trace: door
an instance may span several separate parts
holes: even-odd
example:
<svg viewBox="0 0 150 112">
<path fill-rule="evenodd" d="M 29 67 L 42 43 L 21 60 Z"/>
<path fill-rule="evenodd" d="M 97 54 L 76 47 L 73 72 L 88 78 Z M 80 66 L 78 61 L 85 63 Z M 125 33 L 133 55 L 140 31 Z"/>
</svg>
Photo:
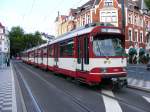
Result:
<svg viewBox="0 0 150 112">
<path fill-rule="evenodd" d="M 87 34 L 85 37 L 85 35 L 81 37 L 78 37 L 77 40 L 77 70 L 82 71 L 88 71 L 89 59 L 89 39 Z"/>
</svg>

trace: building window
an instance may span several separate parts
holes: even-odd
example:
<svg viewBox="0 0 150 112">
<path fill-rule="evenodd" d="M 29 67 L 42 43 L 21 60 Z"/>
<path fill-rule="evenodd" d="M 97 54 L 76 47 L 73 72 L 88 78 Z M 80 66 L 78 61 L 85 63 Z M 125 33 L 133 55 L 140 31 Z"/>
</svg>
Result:
<svg viewBox="0 0 150 112">
<path fill-rule="evenodd" d="M 143 25 L 143 20 L 144 19 L 140 18 L 140 22 L 139 23 L 142 28 Z"/>
<path fill-rule="evenodd" d="M 117 13 L 116 12 L 112 12 L 111 16 L 112 14 L 112 22 L 117 22 L 117 15 L 116 17 Z"/>
<path fill-rule="evenodd" d="M 132 41 L 132 30 L 129 30 L 128 33 L 129 41 Z"/>
<path fill-rule="evenodd" d="M 117 15 L 118 17 L 117 12 L 117 11 L 101 11 L 100 14 L 100 22 L 105 22 L 113 24 L 116 26 L 117 26 L 118 21 L 117 23 L 118 19 Z"/>
<path fill-rule="evenodd" d="M 135 40 L 135 42 L 138 42 L 138 32 L 136 30 L 134 34 Z"/>
<path fill-rule="evenodd" d="M 148 28 L 148 21 L 146 21 L 145 23 L 146 31 Z"/>
<path fill-rule="evenodd" d="M 87 24 L 91 23 L 90 16 L 89 14 L 87 17 Z"/>
<path fill-rule="evenodd" d="M 113 0 L 105 0 L 104 2 L 104 6 L 108 6 L 106 7 L 110 6 L 113 6 Z"/>
<path fill-rule="evenodd" d="M 130 13 L 128 16 L 128 23 L 132 24 L 132 15 Z"/>
<path fill-rule="evenodd" d="M 3 29 L 1 27 L 0 29 L 0 33 L 3 33 Z"/>
<path fill-rule="evenodd" d="M 82 26 L 86 25 L 85 24 L 85 17 L 82 17 Z"/>
<path fill-rule="evenodd" d="M 140 36 L 140 43 L 144 42 L 143 41 L 143 33 L 141 31 Z"/>
<path fill-rule="evenodd" d="M 137 24 L 138 20 L 138 17 L 136 15 L 134 18 L 134 25 L 139 25 Z"/>
</svg>

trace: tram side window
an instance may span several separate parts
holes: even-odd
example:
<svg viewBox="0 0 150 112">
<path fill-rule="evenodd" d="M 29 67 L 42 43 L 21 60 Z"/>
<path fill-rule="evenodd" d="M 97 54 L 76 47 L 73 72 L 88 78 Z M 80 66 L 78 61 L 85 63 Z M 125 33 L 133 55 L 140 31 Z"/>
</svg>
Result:
<svg viewBox="0 0 150 112">
<path fill-rule="evenodd" d="M 38 49 L 38 58 L 42 57 L 41 56 L 41 51 L 42 50 Z"/>
<path fill-rule="evenodd" d="M 53 57 L 54 53 L 54 50 L 52 44 L 49 48 L 49 57 Z"/>
<path fill-rule="evenodd" d="M 73 45 L 74 43 L 72 38 L 71 40 L 69 40 L 65 42 L 60 43 L 60 57 L 71 56 L 73 56 Z"/>
<path fill-rule="evenodd" d="M 38 51 L 36 49 L 35 54 L 36 59 L 38 56 Z"/>
<path fill-rule="evenodd" d="M 47 47 L 43 48 L 43 57 L 47 57 L 47 48 L 45 48 Z"/>
</svg>

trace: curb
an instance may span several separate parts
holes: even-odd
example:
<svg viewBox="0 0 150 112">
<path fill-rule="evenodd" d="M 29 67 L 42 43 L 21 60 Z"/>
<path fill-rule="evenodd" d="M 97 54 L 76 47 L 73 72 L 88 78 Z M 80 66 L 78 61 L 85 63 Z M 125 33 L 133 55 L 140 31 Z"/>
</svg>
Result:
<svg viewBox="0 0 150 112">
<path fill-rule="evenodd" d="M 18 112 L 18 109 L 17 100 L 16 97 L 17 99 L 16 94 L 16 87 L 14 86 L 16 86 L 15 82 L 15 78 L 12 66 L 11 62 L 10 64 L 10 72 L 12 79 L 12 111 L 14 112 Z"/>
<path fill-rule="evenodd" d="M 138 87 L 133 85 L 127 85 L 127 88 L 135 89 L 140 91 L 144 91 L 145 92 L 150 93 L 150 89 L 142 87 Z"/>
</svg>

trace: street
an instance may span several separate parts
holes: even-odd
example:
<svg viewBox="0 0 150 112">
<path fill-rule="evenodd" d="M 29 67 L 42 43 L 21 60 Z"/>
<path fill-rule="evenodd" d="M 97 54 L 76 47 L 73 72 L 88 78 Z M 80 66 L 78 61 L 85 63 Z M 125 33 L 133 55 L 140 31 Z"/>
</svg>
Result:
<svg viewBox="0 0 150 112">
<path fill-rule="evenodd" d="M 143 79 L 145 81 L 150 81 L 150 71 L 146 70 L 146 65 L 129 65 L 127 70 L 129 75 L 129 76 L 134 78 L 135 77 L 138 79 Z"/>
<path fill-rule="evenodd" d="M 13 68 L 15 72 L 20 85 L 24 101 L 28 112 L 34 112 L 32 111 L 39 112 L 150 112 L 150 93 L 148 93 L 128 88 L 124 88 L 121 90 L 113 92 L 109 90 L 101 89 L 94 89 L 85 85 L 77 83 L 76 81 L 66 80 L 67 79 L 59 74 L 55 75 L 54 74 L 54 73 L 44 71 L 36 68 L 32 66 L 28 65 L 25 64 L 20 61 L 13 61 Z"/>
</svg>

